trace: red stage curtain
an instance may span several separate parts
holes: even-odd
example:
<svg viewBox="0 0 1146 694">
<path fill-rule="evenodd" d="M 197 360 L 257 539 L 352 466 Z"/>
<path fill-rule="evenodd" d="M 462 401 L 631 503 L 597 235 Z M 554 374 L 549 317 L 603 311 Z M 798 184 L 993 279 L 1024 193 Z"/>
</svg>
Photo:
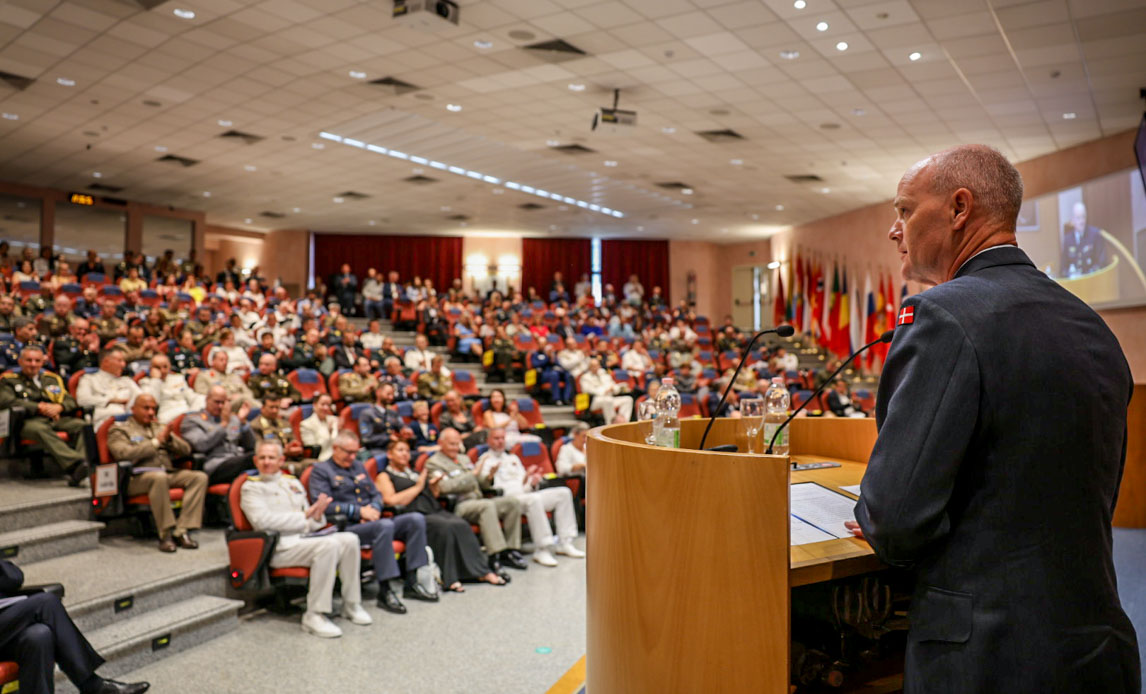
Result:
<svg viewBox="0 0 1146 694">
<path fill-rule="evenodd" d="M 622 290 L 630 275 L 636 274 L 644 288 L 646 297 L 652 294 L 653 287 L 660 286 L 666 302 L 671 302 L 669 282 L 669 245 L 667 240 L 605 240 L 601 241 L 602 267 L 602 286 L 612 283 L 618 300 L 623 298 Z"/>
<path fill-rule="evenodd" d="M 547 301 L 554 272 L 562 271 L 565 288 L 572 298 L 574 287 L 581 275 L 589 273 L 591 269 L 591 241 L 587 239 L 557 238 L 524 238 L 523 242 L 522 291 L 525 295 L 529 287 L 534 287 L 543 298 Z"/>
<path fill-rule="evenodd" d="M 367 270 L 372 267 L 385 276 L 391 270 L 399 272 L 401 282 L 411 281 L 413 277 L 429 278 L 438 291 L 443 292 L 448 289 L 454 279 L 462 277 L 462 255 L 463 241 L 462 237 L 362 235 L 329 233 L 314 233 L 314 277 L 325 282 L 330 275 L 338 272 L 343 263 L 348 263 L 362 284 Z"/>
</svg>

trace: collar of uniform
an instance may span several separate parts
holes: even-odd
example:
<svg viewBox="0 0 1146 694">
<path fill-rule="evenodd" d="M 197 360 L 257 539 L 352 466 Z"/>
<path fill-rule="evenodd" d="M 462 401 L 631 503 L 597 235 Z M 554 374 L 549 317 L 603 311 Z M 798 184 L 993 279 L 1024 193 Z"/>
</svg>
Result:
<svg viewBox="0 0 1146 694">
<path fill-rule="evenodd" d="M 1016 246 L 1008 245 L 1002 245 L 987 249 L 973 256 L 964 263 L 955 274 L 955 278 L 965 275 L 974 273 L 987 268 L 1004 265 L 1028 265 L 1034 267 L 1033 263 L 1025 252 Z"/>
</svg>

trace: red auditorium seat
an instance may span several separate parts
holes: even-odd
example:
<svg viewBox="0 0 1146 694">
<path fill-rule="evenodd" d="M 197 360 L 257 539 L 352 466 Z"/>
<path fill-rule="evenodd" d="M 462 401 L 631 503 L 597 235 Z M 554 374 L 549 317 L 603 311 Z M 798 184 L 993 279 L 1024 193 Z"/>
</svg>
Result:
<svg viewBox="0 0 1146 694">
<path fill-rule="evenodd" d="M 227 496 L 231 522 L 226 534 L 230 565 L 230 579 L 232 588 L 236 590 L 259 591 L 273 586 L 281 596 L 282 588 L 292 585 L 305 586 L 309 579 L 309 567 L 287 567 L 271 568 L 268 564 L 279 534 L 274 531 L 255 531 L 241 509 L 241 490 L 249 475 L 243 472 L 231 483 Z"/>
<path fill-rule="evenodd" d="M 453 388 L 463 397 L 472 397 L 480 394 L 476 381 L 471 372 L 464 370 L 457 370 L 452 373 Z"/>
<path fill-rule="evenodd" d="M 297 369 L 288 373 L 287 380 L 300 392 L 302 401 L 307 403 L 311 402 L 320 394 L 327 393 L 326 385 L 321 375 L 318 371 L 311 369 Z"/>
<path fill-rule="evenodd" d="M 119 489 L 117 495 L 100 495 L 96 494 L 96 471 L 92 470 L 91 481 L 92 510 L 97 517 L 104 519 L 121 515 L 144 514 L 140 521 L 142 527 L 146 527 L 147 520 L 150 516 L 150 503 L 147 494 L 127 496 L 127 484 L 131 475 L 130 464 L 126 464 L 126 468 L 118 472 Z M 104 421 L 97 431 L 96 438 L 100 465 L 116 465 L 117 461 L 113 459 L 108 444 L 108 437 L 112 426 L 127 419 L 129 415 L 124 414 L 115 416 Z M 182 488 L 169 489 L 169 497 L 174 508 L 179 509 L 185 492 Z M 121 504 L 113 503 L 118 495 Z"/>
</svg>

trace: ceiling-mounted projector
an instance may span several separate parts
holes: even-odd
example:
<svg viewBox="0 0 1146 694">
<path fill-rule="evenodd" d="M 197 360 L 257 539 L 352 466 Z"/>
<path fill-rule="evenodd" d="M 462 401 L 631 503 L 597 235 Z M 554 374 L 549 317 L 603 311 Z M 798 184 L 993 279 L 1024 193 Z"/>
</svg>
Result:
<svg viewBox="0 0 1146 694">
<path fill-rule="evenodd" d="M 591 130 L 596 131 L 603 126 L 635 126 L 637 122 L 637 111 L 625 110 L 617 108 L 619 100 L 619 89 L 614 89 L 614 101 L 613 108 L 601 107 L 594 113 L 591 124 Z M 617 128 L 610 128 L 609 130 L 615 132 Z"/>
<path fill-rule="evenodd" d="M 393 0 L 392 16 L 396 21 L 424 30 L 435 31 L 458 25 L 460 12 L 457 4 L 450 0 Z"/>
</svg>

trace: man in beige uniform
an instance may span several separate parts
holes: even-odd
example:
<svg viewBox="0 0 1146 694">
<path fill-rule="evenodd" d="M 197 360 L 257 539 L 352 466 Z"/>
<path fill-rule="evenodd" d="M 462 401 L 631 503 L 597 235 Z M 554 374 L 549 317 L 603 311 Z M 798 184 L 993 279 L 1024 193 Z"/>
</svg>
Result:
<svg viewBox="0 0 1146 694">
<path fill-rule="evenodd" d="M 175 469 L 171 459 L 191 455 L 191 446 L 167 426 L 161 427 L 156 420 L 158 406 L 154 397 L 146 392 L 133 398 L 130 418 L 113 426 L 108 433 L 108 448 L 114 459 L 131 461 L 137 469 L 128 484 L 128 495 L 147 494 L 159 536 L 159 549 L 163 552 L 175 552 L 177 547 L 195 550 L 198 546 L 189 531 L 200 528 L 208 478 L 203 471 Z M 169 495 L 169 488 L 184 488 L 181 511 L 177 520 L 174 516 Z M 144 471 L 138 468 L 150 468 Z"/>
<path fill-rule="evenodd" d="M 371 373 L 372 368 L 369 359 L 363 356 L 358 356 L 352 371 L 343 373 L 338 377 L 338 387 L 343 400 L 348 404 L 360 402 L 369 402 L 373 400 L 374 391 L 378 384 L 377 380 Z"/>
<path fill-rule="evenodd" d="M 216 385 L 220 386 L 225 390 L 232 411 L 237 412 L 244 402 L 253 408 L 261 406 L 259 402 L 238 373 L 226 373 L 228 358 L 225 352 L 217 349 L 211 356 L 210 369 L 199 373 L 196 377 L 194 387 L 195 392 L 206 396 L 211 387 Z"/>
</svg>

